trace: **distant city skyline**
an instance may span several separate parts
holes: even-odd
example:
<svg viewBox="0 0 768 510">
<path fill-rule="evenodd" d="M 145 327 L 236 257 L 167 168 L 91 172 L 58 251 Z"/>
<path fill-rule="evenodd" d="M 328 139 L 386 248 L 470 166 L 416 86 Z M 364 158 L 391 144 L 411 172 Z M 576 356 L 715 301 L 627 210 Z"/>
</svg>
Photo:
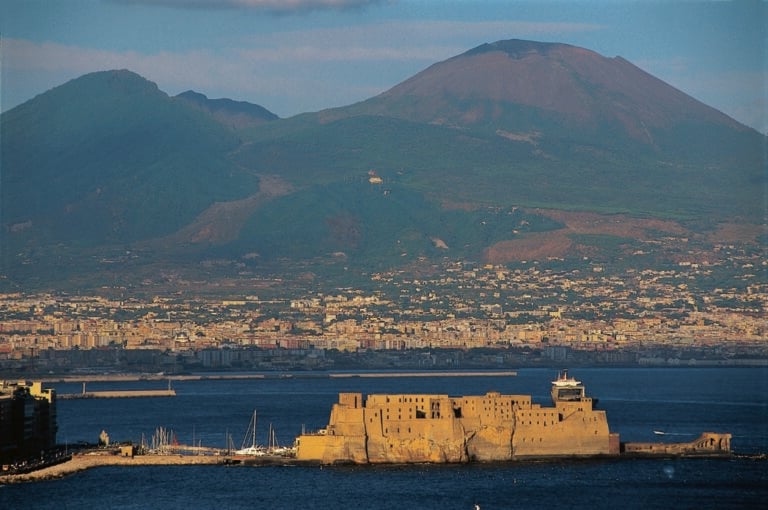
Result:
<svg viewBox="0 0 768 510">
<path fill-rule="evenodd" d="M 191 89 L 216 99 L 222 97 L 256 103 L 283 117 L 350 104 L 377 95 L 435 63 L 485 43 L 514 38 L 571 44 L 593 50 L 607 57 L 620 56 L 697 99 L 762 132 L 767 132 L 766 32 L 768 7 L 765 2 L 587 0 L 568 2 L 545 1 L 331 0 L 77 0 L 68 2 L 5 0 L 0 5 L 1 108 L 3 112 L 71 79 L 93 71 L 127 68 L 154 82 L 170 96 Z"/>
</svg>

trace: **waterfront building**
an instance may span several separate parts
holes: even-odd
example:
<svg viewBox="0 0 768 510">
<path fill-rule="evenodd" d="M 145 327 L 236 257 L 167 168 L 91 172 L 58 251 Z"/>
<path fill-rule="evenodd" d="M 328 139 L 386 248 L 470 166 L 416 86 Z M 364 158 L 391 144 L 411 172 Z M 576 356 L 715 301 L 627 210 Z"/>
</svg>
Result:
<svg viewBox="0 0 768 510">
<path fill-rule="evenodd" d="M 21 381 L 15 382 L 3 381 L 0 386 L 0 463 L 5 465 L 39 458 L 56 446 L 57 421 L 56 410 L 56 395 L 54 389 L 44 389 L 40 381 L 32 382 Z"/>
</svg>

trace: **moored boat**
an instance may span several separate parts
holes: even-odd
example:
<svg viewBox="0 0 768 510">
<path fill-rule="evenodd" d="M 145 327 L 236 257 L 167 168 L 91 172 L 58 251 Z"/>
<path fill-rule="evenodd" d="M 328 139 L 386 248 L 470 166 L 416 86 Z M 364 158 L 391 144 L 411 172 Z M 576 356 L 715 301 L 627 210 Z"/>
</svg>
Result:
<svg viewBox="0 0 768 510">
<path fill-rule="evenodd" d="M 256 456 L 262 456 L 267 454 L 266 449 L 262 446 L 257 444 L 256 435 L 257 412 L 255 409 L 245 435 L 240 449 L 233 452 L 237 455 Z"/>
</svg>

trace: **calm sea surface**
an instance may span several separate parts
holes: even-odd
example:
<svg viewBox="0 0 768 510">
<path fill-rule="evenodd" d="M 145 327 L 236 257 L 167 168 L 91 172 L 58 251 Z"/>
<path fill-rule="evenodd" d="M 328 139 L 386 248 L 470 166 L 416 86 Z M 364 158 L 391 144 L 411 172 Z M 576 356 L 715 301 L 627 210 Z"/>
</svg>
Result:
<svg viewBox="0 0 768 510">
<path fill-rule="evenodd" d="M 51 508 L 141 509 L 145 508 L 392 509 L 472 509 L 476 503 L 484 510 L 507 508 L 533 509 L 572 508 L 609 509 L 692 508 L 761 508 L 768 499 L 768 461 L 752 458 L 725 459 L 625 459 L 536 462 L 496 464 L 333 467 L 233 467 L 205 466 L 97 468 L 60 480 L 0 487 L 0 509 Z M 180 442 L 225 448 L 228 433 L 239 448 L 254 410 L 258 410 L 258 442 L 265 444 L 270 423 L 281 443 L 290 444 L 304 426 L 308 431 L 324 426 L 339 392 L 481 394 L 490 391 L 533 395 L 535 401 L 549 406 L 549 384 L 556 374 L 553 370 L 521 369 L 516 377 L 426 377 L 342 378 L 307 377 L 177 382 L 175 398 L 59 400 L 59 443 L 95 442 L 103 428 L 113 441 L 150 439 L 157 426 L 173 429 Z M 588 394 L 599 399 L 598 407 L 606 410 L 611 430 L 620 433 L 622 441 L 689 441 L 703 431 L 731 432 L 733 450 L 742 454 L 768 453 L 768 369 L 737 368 L 619 369 L 574 369 L 570 373 L 586 385 Z M 91 383 L 88 390 L 162 388 L 163 382 Z M 80 384 L 55 385 L 60 393 L 81 391 Z M 654 435 L 653 430 L 665 430 L 666 436 Z"/>
</svg>

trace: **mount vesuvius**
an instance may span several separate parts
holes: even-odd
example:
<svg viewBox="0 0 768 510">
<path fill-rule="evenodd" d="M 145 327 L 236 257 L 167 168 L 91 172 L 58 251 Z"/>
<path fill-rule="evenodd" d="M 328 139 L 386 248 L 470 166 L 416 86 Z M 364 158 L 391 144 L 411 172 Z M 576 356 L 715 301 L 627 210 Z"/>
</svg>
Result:
<svg viewBox="0 0 768 510">
<path fill-rule="evenodd" d="M 417 257 L 491 257 L 498 247 L 516 241 L 531 243 L 541 235 L 567 229 L 567 214 L 612 214 L 611 219 L 638 225 L 631 236 L 646 238 L 660 232 L 681 234 L 725 222 L 764 223 L 766 188 L 765 155 L 766 137 L 654 77 L 620 57 L 607 58 L 589 50 L 564 44 L 509 40 L 485 44 L 430 67 L 377 96 L 353 105 L 280 119 L 257 105 L 209 99 L 190 91 L 172 98 L 130 70 L 98 72 L 67 82 L 1 115 L 2 273 L 21 282 L 54 271 L 94 271 L 107 250 L 151 252 L 152 263 L 217 257 L 238 260 L 332 260 L 392 266 Z M 556 254 L 578 253 L 578 246 L 571 244 Z"/>
</svg>

